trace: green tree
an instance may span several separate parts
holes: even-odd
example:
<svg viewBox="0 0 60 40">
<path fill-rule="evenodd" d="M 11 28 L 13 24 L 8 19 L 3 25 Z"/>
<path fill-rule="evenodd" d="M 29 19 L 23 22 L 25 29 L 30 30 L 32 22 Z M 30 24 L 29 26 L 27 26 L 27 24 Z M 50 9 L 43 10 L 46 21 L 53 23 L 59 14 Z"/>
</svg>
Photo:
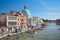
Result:
<svg viewBox="0 0 60 40">
<path fill-rule="evenodd" d="M 41 19 L 45 22 L 49 22 L 49 20 L 47 19 Z"/>
</svg>

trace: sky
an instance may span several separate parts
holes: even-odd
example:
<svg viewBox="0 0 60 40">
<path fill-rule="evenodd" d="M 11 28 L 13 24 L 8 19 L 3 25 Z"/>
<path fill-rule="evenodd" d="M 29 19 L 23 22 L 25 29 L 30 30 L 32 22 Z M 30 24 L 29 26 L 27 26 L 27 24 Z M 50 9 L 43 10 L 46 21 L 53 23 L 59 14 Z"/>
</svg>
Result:
<svg viewBox="0 0 60 40">
<path fill-rule="evenodd" d="M 27 7 L 30 12 L 32 16 L 37 16 L 41 18 L 48 19 L 52 19 L 52 20 L 56 19 L 60 19 L 60 0 L 0 0 L 0 13 L 7 13 L 11 11 L 12 10 L 18 11 L 22 11 L 25 4 L 26 2 Z"/>
</svg>

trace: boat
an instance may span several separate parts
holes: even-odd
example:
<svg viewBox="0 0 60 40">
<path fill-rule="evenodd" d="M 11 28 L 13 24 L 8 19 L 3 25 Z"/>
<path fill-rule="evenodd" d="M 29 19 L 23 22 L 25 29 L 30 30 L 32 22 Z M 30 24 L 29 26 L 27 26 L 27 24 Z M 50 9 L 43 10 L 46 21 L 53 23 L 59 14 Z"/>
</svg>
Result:
<svg viewBox="0 0 60 40">
<path fill-rule="evenodd" d="M 32 34 L 35 34 L 36 30 L 37 29 L 32 29 L 25 32 Z"/>
<path fill-rule="evenodd" d="M 43 30 L 43 28 L 36 28 L 36 30 Z"/>
</svg>

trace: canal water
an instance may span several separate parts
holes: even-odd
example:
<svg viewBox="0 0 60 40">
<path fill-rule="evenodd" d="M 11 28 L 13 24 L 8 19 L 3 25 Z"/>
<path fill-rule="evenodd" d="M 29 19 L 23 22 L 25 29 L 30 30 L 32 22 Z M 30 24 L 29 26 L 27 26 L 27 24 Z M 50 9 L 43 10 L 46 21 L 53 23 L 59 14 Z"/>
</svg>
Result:
<svg viewBox="0 0 60 40">
<path fill-rule="evenodd" d="M 37 30 L 36 34 L 31 34 L 25 33 L 20 35 L 22 36 L 18 37 L 20 38 L 16 40 L 60 40 L 60 29 L 59 31 L 60 26 L 55 24 L 56 23 L 47 23 L 47 24 L 43 30 Z"/>
<path fill-rule="evenodd" d="M 32 34 L 26 33 L 21 34 L 17 40 L 60 40 L 60 29 L 59 31 L 60 26 L 55 24 L 56 23 L 47 23 L 47 24 L 43 30 L 37 30 L 36 34 Z"/>
<path fill-rule="evenodd" d="M 43 30 L 37 30 L 36 34 L 22 33 L 20 35 L 17 36 L 17 38 L 15 39 L 15 35 L 14 38 L 12 36 L 10 40 L 12 39 L 12 40 L 60 40 L 60 31 L 59 28 L 60 28 L 60 26 L 55 24 L 55 23 L 47 23 L 47 25 L 45 26 L 45 28 L 43 28 Z M 12 38 L 13 38 L 13 39 Z"/>
</svg>

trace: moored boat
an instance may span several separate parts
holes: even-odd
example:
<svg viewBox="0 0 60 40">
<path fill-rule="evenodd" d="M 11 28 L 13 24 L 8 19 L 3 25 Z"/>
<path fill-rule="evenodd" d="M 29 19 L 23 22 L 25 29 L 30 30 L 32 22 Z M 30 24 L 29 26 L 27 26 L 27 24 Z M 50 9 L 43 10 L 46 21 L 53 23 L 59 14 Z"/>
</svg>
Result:
<svg viewBox="0 0 60 40">
<path fill-rule="evenodd" d="M 34 34 L 35 34 L 36 30 L 37 29 L 30 29 L 32 30 L 28 30 L 27 33 Z"/>
<path fill-rule="evenodd" d="M 43 28 L 36 28 L 36 30 L 43 30 Z"/>
</svg>

